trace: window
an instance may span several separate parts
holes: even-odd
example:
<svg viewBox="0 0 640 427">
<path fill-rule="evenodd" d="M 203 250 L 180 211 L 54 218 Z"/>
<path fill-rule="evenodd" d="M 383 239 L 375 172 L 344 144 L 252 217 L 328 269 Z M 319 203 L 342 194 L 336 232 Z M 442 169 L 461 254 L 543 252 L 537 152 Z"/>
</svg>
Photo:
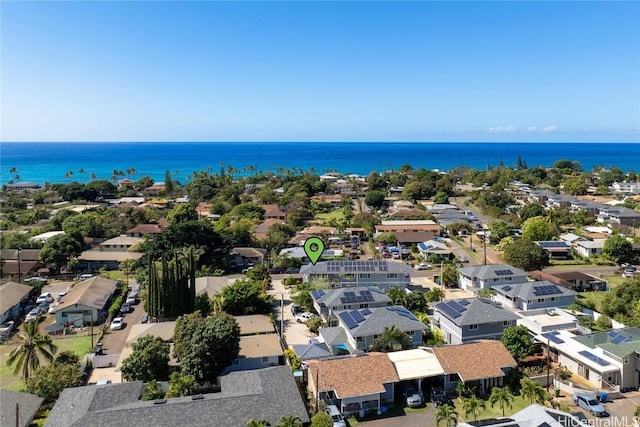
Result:
<svg viewBox="0 0 640 427">
<path fill-rule="evenodd" d="M 371 278 L 371 274 L 369 273 L 363 273 L 359 275 L 360 279 L 369 279 Z"/>
<path fill-rule="evenodd" d="M 478 325 L 476 324 L 471 324 L 473 325 L 469 325 L 469 330 L 476 330 L 478 329 Z"/>
<path fill-rule="evenodd" d="M 550 301 L 558 301 L 558 297 L 552 297 L 551 296 Z"/>
<path fill-rule="evenodd" d="M 457 373 L 452 373 L 454 374 L 449 374 L 449 381 L 453 382 L 457 382 L 459 380 L 458 375 Z"/>
<path fill-rule="evenodd" d="M 624 364 L 629 364 L 629 358 L 628 356 L 623 359 L 624 360 Z"/>
<path fill-rule="evenodd" d="M 510 326 L 511 322 L 512 321 L 505 320 L 507 321 L 503 321 L 503 326 Z"/>
<path fill-rule="evenodd" d="M 545 299 L 543 298 L 538 298 L 537 301 L 539 303 L 544 303 Z"/>
<path fill-rule="evenodd" d="M 395 273 L 388 273 L 387 276 L 388 279 L 395 279 L 397 278 L 397 274 Z"/>
<path fill-rule="evenodd" d="M 365 304 L 360 304 L 359 308 L 361 309 L 368 308 L 369 304 L 368 306 L 368 303 L 363 303 Z"/>
<path fill-rule="evenodd" d="M 269 357 L 262 357 L 262 363 L 268 363 L 269 361 Z"/>
</svg>

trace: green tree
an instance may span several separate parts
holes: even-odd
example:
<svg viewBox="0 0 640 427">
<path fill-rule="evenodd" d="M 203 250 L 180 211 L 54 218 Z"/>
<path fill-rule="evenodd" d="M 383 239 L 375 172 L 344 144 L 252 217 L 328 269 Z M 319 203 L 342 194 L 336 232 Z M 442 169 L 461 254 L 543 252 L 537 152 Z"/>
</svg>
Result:
<svg viewBox="0 0 640 427">
<path fill-rule="evenodd" d="M 212 309 L 211 304 L 211 300 L 206 292 L 196 296 L 194 307 L 194 311 L 199 311 L 202 315 L 206 317 L 211 313 Z"/>
<path fill-rule="evenodd" d="M 176 320 L 173 339 L 174 346 L 173 351 L 174 356 L 180 361 L 188 352 L 191 339 L 195 332 L 204 322 L 204 318 L 201 312 L 196 311 L 190 314 L 179 316 Z"/>
<path fill-rule="evenodd" d="M 483 400 L 479 399 L 475 396 L 470 397 L 465 399 L 464 398 L 462 408 L 465 414 L 465 417 L 472 415 L 475 421 L 477 421 L 477 417 L 483 412 L 481 411 L 485 409 L 485 403 Z"/>
<path fill-rule="evenodd" d="M 603 246 L 603 254 L 618 264 L 625 263 L 633 262 L 634 255 L 632 243 L 622 236 L 618 235 L 608 237 Z"/>
<path fill-rule="evenodd" d="M 163 398 L 165 394 L 163 390 L 161 385 L 155 380 L 149 380 L 143 389 L 141 399 L 145 401 L 154 400 Z"/>
<path fill-rule="evenodd" d="M 611 318 L 629 325 L 640 326 L 640 313 L 634 312 L 634 307 L 638 307 L 638 302 L 640 299 L 640 277 L 636 276 L 625 280 L 619 285 L 606 294 L 602 302 L 602 312 Z"/>
<path fill-rule="evenodd" d="M 78 362 L 70 363 L 58 363 L 57 359 L 52 364 L 37 368 L 30 377 L 26 379 L 26 387 L 28 392 L 44 398 L 47 403 L 54 402 L 59 396 L 60 392 L 66 388 L 77 387 L 85 385 L 85 374 L 80 369 L 80 365 Z"/>
<path fill-rule="evenodd" d="M 268 295 L 262 285 L 251 280 L 245 279 L 240 279 L 235 281 L 232 285 L 224 287 L 222 293 L 223 304 L 222 309 L 226 312 L 233 315 L 266 314 L 270 313 L 273 307 L 272 296 Z"/>
<path fill-rule="evenodd" d="M 224 313 L 215 313 L 196 329 L 191 339 L 190 344 L 181 362 L 183 373 L 193 376 L 199 384 L 216 383 L 218 375 L 238 357 L 240 346 L 240 329 L 238 324 L 232 316 Z"/>
<path fill-rule="evenodd" d="M 291 415 L 289 416 L 281 416 L 278 426 L 279 427 L 302 427 L 303 425 L 302 421 L 300 419 L 297 415 Z"/>
<path fill-rule="evenodd" d="M 571 195 L 583 195 L 587 194 L 588 186 L 583 177 L 577 176 L 579 177 L 572 177 L 565 180 L 563 184 L 563 193 Z"/>
<path fill-rule="evenodd" d="M 449 198 L 448 194 L 442 191 L 439 191 L 433 198 L 433 202 L 436 204 L 448 204 L 449 202 Z"/>
<path fill-rule="evenodd" d="M 509 233 L 512 228 L 509 224 L 503 221 L 496 221 L 491 225 L 490 230 L 489 238 L 490 242 L 494 244 L 500 242 L 504 238 L 509 236 Z"/>
<path fill-rule="evenodd" d="M 315 414 L 311 417 L 311 427 L 333 427 L 333 421 L 330 415 L 324 411 L 320 411 Z"/>
<path fill-rule="evenodd" d="M 382 191 L 378 190 L 371 190 L 366 193 L 365 200 L 366 205 L 376 209 L 380 209 L 383 205 L 386 197 L 386 193 Z"/>
<path fill-rule="evenodd" d="M 520 380 L 521 389 L 520 392 L 524 398 L 529 398 L 532 405 L 535 402 L 539 403 L 543 403 L 545 399 L 546 394 L 546 390 L 538 383 L 534 381 L 527 377 L 525 377 Z"/>
<path fill-rule="evenodd" d="M 12 350 L 6 361 L 8 366 L 15 365 L 13 373 L 15 375 L 22 370 L 23 379 L 28 379 L 35 370 L 41 366 L 40 356 L 46 360 L 52 361 L 58 347 L 52 342 L 51 337 L 42 335 L 38 330 L 38 321 L 24 323 L 25 328 L 24 332 L 18 333 L 16 337 L 19 343 L 18 347 Z"/>
<path fill-rule="evenodd" d="M 173 372 L 170 377 L 168 385 L 168 390 L 166 394 L 167 398 L 175 397 L 188 396 L 192 395 L 194 390 L 197 385 L 195 380 L 192 376 L 179 372 Z"/>
<path fill-rule="evenodd" d="M 526 203 L 523 207 L 519 209 L 518 213 L 521 221 L 523 222 L 530 218 L 541 216 L 543 216 L 545 211 L 542 205 L 538 203 Z"/>
<path fill-rule="evenodd" d="M 404 301 L 407 294 L 405 290 L 402 288 L 396 286 L 392 286 L 387 292 L 387 296 L 392 300 L 392 304 L 395 305 L 404 305 Z"/>
<path fill-rule="evenodd" d="M 441 279 L 443 284 L 447 287 L 452 287 L 458 285 L 458 278 L 459 274 L 456 268 L 453 264 L 447 264 L 443 270 L 442 277 Z"/>
<path fill-rule="evenodd" d="M 483 288 L 478 291 L 477 296 L 479 298 L 491 299 L 496 293 L 495 289 L 486 287 L 488 288 Z"/>
<path fill-rule="evenodd" d="M 390 232 L 384 232 L 379 234 L 375 237 L 375 241 L 378 242 L 382 243 L 386 245 L 394 245 L 397 243 L 397 239 L 394 233 Z"/>
<path fill-rule="evenodd" d="M 441 288 L 437 287 L 438 288 L 433 288 L 425 293 L 424 295 L 427 302 L 432 302 L 441 301 L 444 299 L 445 295 Z"/>
<path fill-rule="evenodd" d="M 532 353 L 534 349 L 534 344 L 527 328 L 521 324 L 517 326 L 509 327 L 505 328 L 501 340 L 502 342 L 513 357 L 518 361 Z"/>
<path fill-rule="evenodd" d="M 174 224 L 186 222 L 194 221 L 198 220 L 198 214 L 195 208 L 196 207 L 189 203 L 179 203 L 172 208 L 167 214 L 167 222 L 170 224 Z"/>
<path fill-rule="evenodd" d="M 407 183 L 404 187 L 402 194 L 402 198 L 406 200 L 414 201 L 423 199 L 427 199 L 433 195 L 433 188 L 428 182 L 420 180 L 415 180 Z"/>
<path fill-rule="evenodd" d="M 407 333 L 393 325 L 389 327 L 385 327 L 383 333 L 377 338 L 373 340 L 369 350 L 376 352 L 391 352 L 406 349 L 411 347 L 413 343 L 412 338 Z"/>
<path fill-rule="evenodd" d="M 435 414 L 437 426 L 440 426 L 441 423 L 444 423 L 445 427 L 451 427 L 456 425 L 458 420 L 458 414 L 453 406 L 448 404 L 438 406 Z"/>
<path fill-rule="evenodd" d="M 166 375 L 168 371 L 169 355 L 169 344 L 164 342 L 160 337 L 155 337 L 151 335 L 145 335 L 136 341 L 132 346 L 133 350 L 132 354 L 123 361 L 121 368 L 122 375 L 125 380 L 130 381 L 142 380 L 146 382 L 160 378 Z"/>
<path fill-rule="evenodd" d="M 493 387 L 489 399 L 492 409 L 497 403 L 502 412 L 502 416 L 505 417 L 505 408 L 512 408 L 514 397 L 508 387 Z"/>
<path fill-rule="evenodd" d="M 530 240 L 522 239 L 518 239 L 504 247 L 504 259 L 506 263 L 520 269 L 527 271 L 538 270 L 549 264 L 549 258 L 547 253 L 538 245 Z"/>
<path fill-rule="evenodd" d="M 247 427 L 268 427 L 271 425 L 270 424 L 267 420 L 263 419 L 258 420 L 252 419 L 247 422 Z"/>
<path fill-rule="evenodd" d="M 79 255 L 84 249 L 84 244 L 78 239 L 76 235 L 58 234 L 48 239 L 41 250 L 39 256 L 40 261 L 44 263 L 53 263 L 61 266 L 65 265 L 68 259 Z"/>
<path fill-rule="evenodd" d="M 527 219 L 522 225 L 522 238 L 531 241 L 543 241 L 552 240 L 553 238 L 558 236 L 558 230 L 555 224 L 549 222 L 543 217 L 540 216 Z"/>
</svg>

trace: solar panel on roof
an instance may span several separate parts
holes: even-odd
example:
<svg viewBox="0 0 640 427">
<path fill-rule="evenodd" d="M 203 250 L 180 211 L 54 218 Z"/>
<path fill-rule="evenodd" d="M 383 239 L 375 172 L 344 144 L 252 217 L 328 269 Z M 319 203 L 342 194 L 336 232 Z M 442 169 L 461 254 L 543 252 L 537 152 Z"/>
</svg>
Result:
<svg viewBox="0 0 640 427">
<path fill-rule="evenodd" d="M 604 366 L 609 365 L 609 362 L 588 351 L 584 350 L 586 351 L 580 351 L 579 354 L 592 361 L 600 365 L 600 366 Z"/>
<path fill-rule="evenodd" d="M 344 294 L 347 297 L 355 296 L 355 292 L 351 291 L 345 291 Z"/>
<path fill-rule="evenodd" d="M 346 298 L 342 297 L 344 298 L 340 298 L 340 300 L 342 304 L 346 304 L 348 302 Z"/>
<path fill-rule="evenodd" d="M 338 314 L 338 315 L 347 328 L 352 329 L 356 327 L 357 327 L 357 323 L 351 316 L 348 312 L 342 312 Z"/>
<path fill-rule="evenodd" d="M 507 275 L 511 275 L 513 274 L 512 270 L 507 269 L 505 270 L 499 270 L 495 271 L 495 274 L 500 276 Z"/>
<path fill-rule="evenodd" d="M 507 285 L 507 286 L 502 287 L 503 292 L 504 291 L 508 291 L 512 290 L 512 287 Z"/>
<path fill-rule="evenodd" d="M 452 319 L 454 319 L 461 316 L 461 314 L 455 310 L 451 308 L 446 304 L 442 304 L 438 306 L 438 309 L 448 317 Z"/>
<path fill-rule="evenodd" d="M 367 315 L 371 314 L 373 312 L 367 308 L 366 308 L 362 310 L 361 309 L 361 314 L 366 316 Z"/>
<path fill-rule="evenodd" d="M 458 301 L 458 303 L 464 306 L 466 306 L 470 304 L 470 301 L 466 300 L 462 300 Z"/>
<path fill-rule="evenodd" d="M 362 314 L 357 310 L 352 310 L 354 311 L 350 311 L 349 313 L 355 322 L 360 323 L 366 319 L 362 316 Z"/>
<path fill-rule="evenodd" d="M 556 343 L 557 344 L 561 344 L 565 342 L 565 341 L 560 338 L 555 334 L 551 333 L 544 333 L 546 334 L 542 334 L 541 336 L 552 342 Z"/>
</svg>

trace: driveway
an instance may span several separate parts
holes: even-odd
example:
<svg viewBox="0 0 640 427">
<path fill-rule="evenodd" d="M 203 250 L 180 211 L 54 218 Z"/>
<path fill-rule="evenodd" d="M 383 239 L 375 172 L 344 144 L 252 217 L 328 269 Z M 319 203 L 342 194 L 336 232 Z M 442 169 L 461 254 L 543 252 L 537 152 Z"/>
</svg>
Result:
<svg viewBox="0 0 640 427">
<path fill-rule="evenodd" d="M 125 324 L 124 329 L 113 331 L 109 330 L 109 324 L 105 324 L 106 331 L 101 341 L 103 345 L 103 352 L 106 354 L 120 354 L 125 345 L 126 341 L 131 330 L 132 325 L 141 323 L 141 319 L 144 313 L 144 303 L 141 299 L 138 304 L 131 306 L 133 307 L 133 311 L 123 316 Z"/>
<path fill-rule="evenodd" d="M 317 335 L 310 332 L 307 326 L 301 323 L 297 323 L 291 311 L 291 298 L 289 289 L 281 282 L 285 275 L 274 275 L 272 278 L 272 287 L 268 290 L 268 294 L 273 295 L 274 299 L 274 304 L 276 308 L 276 316 L 279 326 L 283 321 L 284 340 L 287 346 L 290 347 L 295 344 L 308 344 L 309 339 L 317 337 Z"/>
</svg>

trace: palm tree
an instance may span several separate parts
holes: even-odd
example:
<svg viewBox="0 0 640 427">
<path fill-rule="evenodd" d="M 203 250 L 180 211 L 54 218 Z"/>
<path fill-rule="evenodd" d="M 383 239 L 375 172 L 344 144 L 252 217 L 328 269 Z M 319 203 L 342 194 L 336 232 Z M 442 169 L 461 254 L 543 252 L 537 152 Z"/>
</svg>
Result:
<svg viewBox="0 0 640 427">
<path fill-rule="evenodd" d="M 380 351 L 384 352 L 400 350 L 411 346 L 412 342 L 412 338 L 407 333 L 400 329 L 395 325 L 384 328 L 384 332 L 377 338 L 372 343 L 370 347 L 371 351 Z"/>
<path fill-rule="evenodd" d="M 297 415 L 291 415 L 289 416 L 282 416 L 279 423 L 277 427 L 302 427 L 303 423 Z"/>
<path fill-rule="evenodd" d="M 451 427 L 456 424 L 458 419 L 458 415 L 455 409 L 452 405 L 446 404 L 438 407 L 436 414 L 436 418 L 437 426 L 440 426 L 440 422 L 444 422 L 446 427 Z"/>
<path fill-rule="evenodd" d="M 53 356 L 57 350 L 56 345 L 52 342 L 51 337 L 42 335 L 38 330 L 38 320 L 26 323 L 24 333 L 19 333 L 17 337 L 21 344 L 11 352 L 7 360 L 7 365 L 12 366 L 15 362 L 15 367 L 13 373 L 15 376 L 21 369 L 23 378 L 27 379 L 40 365 L 40 356 L 49 361 L 53 361 Z"/>
<path fill-rule="evenodd" d="M 247 427 L 268 427 L 271 425 L 270 424 L 267 420 L 263 419 L 257 420 L 252 419 L 247 422 Z"/>
<path fill-rule="evenodd" d="M 90 180 L 93 181 L 97 180 L 97 174 L 93 172 L 90 175 Z"/>
<path fill-rule="evenodd" d="M 530 398 L 530 403 L 533 404 L 534 400 L 539 403 L 545 401 L 545 391 L 543 387 L 538 383 L 526 377 L 521 379 L 520 383 L 521 385 L 521 395 L 526 398 L 526 397 Z"/>
<path fill-rule="evenodd" d="M 474 421 L 477 421 L 477 418 L 484 409 L 485 409 L 486 405 L 483 400 L 479 399 L 475 396 L 471 396 L 470 398 L 464 399 L 462 407 L 465 413 L 465 417 L 469 415 L 469 414 L 473 415 Z"/>
<path fill-rule="evenodd" d="M 391 299 L 393 304 L 395 305 L 399 305 L 403 304 L 405 296 L 406 296 L 406 291 L 396 286 L 390 288 L 387 292 L 387 296 Z"/>
<path fill-rule="evenodd" d="M 506 407 L 512 408 L 512 405 L 514 397 L 510 391 L 508 387 L 493 387 L 489 400 L 492 408 L 497 403 L 502 411 L 502 416 L 505 417 L 505 411 Z"/>
</svg>

